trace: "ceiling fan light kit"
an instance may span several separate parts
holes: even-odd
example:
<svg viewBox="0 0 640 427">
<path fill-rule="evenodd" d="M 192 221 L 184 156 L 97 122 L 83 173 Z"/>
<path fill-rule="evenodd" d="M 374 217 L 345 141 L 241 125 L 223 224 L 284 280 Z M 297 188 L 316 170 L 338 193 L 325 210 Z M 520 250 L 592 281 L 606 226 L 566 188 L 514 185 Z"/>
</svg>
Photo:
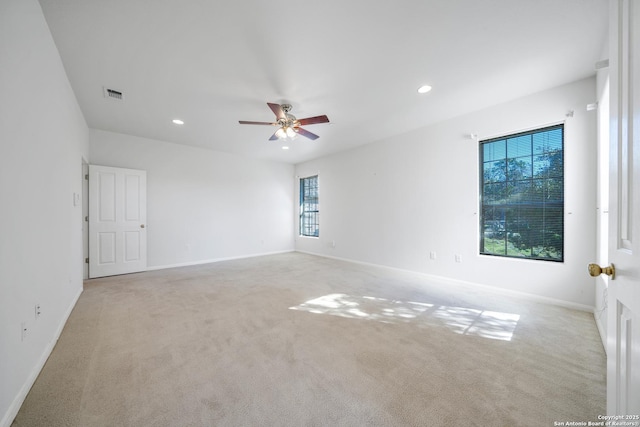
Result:
<svg viewBox="0 0 640 427">
<path fill-rule="evenodd" d="M 276 116 L 276 122 L 239 121 L 240 124 L 267 125 L 278 126 L 279 128 L 268 140 L 286 139 L 287 138 L 293 139 L 299 134 L 304 136 L 312 140 L 319 138 L 319 136 L 304 129 L 300 126 L 323 123 L 328 123 L 329 119 L 326 115 L 316 116 L 302 119 L 298 119 L 290 113 L 293 107 L 289 104 L 284 104 L 266 103 Z"/>
<path fill-rule="evenodd" d="M 277 130 L 275 134 L 278 138 L 282 139 L 286 139 L 287 137 L 291 139 L 296 138 L 297 134 L 293 127 L 289 126 L 284 126 Z"/>
</svg>

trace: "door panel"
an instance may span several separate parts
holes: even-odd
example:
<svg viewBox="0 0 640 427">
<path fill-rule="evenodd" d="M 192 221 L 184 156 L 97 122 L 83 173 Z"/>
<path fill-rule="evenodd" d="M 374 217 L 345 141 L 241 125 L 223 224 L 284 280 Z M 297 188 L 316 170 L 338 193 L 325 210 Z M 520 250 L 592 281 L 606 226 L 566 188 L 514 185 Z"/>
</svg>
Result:
<svg viewBox="0 0 640 427">
<path fill-rule="evenodd" d="M 617 379 L 617 388 L 618 402 L 616 410 L 616 414 L 628 414 L 629 410 L 628 406 L 629 402 L 629 397 L 630 389 L 633 384 L 631 380 L 633 355 L 632 352 L 633 344 L 633 331 L 637 326 L 633 317 L 633 313 L 623 304 L 619 302 L 617 309 L 617 315 L 619 322 L 616 340 L 618 342 Z"/>
<path fill-rule="evenodd" d="M 135 231 L 135 232 L 129 231 L 124 233 L 125 239 L 125 249 L 124 262 L 132 262 L 140 260 L 140 232 Z"/>
<path fill-rule="evenodd" d="M 140 194 L 139 190 L 140 186 L 140 177 L 136 175 L 125 175 L 125 195 L 126 199 L 125 208 L 125 219 L 128 221 L 136 221 L 140 222 Z"/>
<path fill-rule="evenodd" d="M 98 204 L 98 213 L 99 211 L 98 221 L 105 223 L 110 221 L 115 223 L 116 217 L 116 201 L 115 188 L 116 184 L 115 179 L 116 179 L 115 174 L 104 171 L 95 171 L 95 175 L 98 179 L 98 193 L 93 195 Z M 94 167 L 90 166 L 90 171 Z M 91 178 L 91 172 L 90 174 L 90 180 Z"/>
<path fill-rule="evenodd" d="M 610 415 L 640 415 L 640 240 L 640 56 L 637 48 L 640 42 L 640 4 L 634 0 L 610 0 L 610 133 L 610 172 L 609 257 L 615 268 L 615 279 L 609 281 L 609 310 L 607 340 L 607 410 Z"/>
<path fill-rule="evenodd" d="M 116 232 L 102 232 L 97 234 L 99 240 L 98 251 L 97 255 L 99 259 L 99 264 L 102 265 L 110 264 L 114 264 L 116 259 L 115 256 L 116 236 Z"/>
<path fill-rule="evenodd" d="M 142 271 L 146 269 L 146 171 L 90 165 L 89 171 L 90 200 L 89 217 L 89 274 L 91 278 Z"/>
</svg>

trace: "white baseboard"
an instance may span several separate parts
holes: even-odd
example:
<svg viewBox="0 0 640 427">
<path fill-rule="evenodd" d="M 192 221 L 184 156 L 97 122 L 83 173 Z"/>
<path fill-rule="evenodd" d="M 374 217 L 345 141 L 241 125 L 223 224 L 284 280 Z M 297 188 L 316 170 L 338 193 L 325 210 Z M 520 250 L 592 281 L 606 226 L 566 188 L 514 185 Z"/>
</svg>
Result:
<svg viewBox="0 0 640 427">
<path fill-rule="evenodd" d="M 18 413 L 28 394 L 52 352 L 64 328 L 71 313 L 83 291 L 82 286 L 73 299 L 72 302 L 66 311 L 54 334 L 53 338 L 45 348 L 38 362 L 33 368 L 29 376 L 23 385 L 20 391 L 11 404 L 0 422 L 0 427 L 10 427 L 13 421 Z"/>
<path fill-rule="evenodd" d="M 287 250 L 268 252 L 260 253 L 231 257 L 227 257 L 194 261 L 156 266 L 150 266 L 145 270 L 150 271 L 174 268 L 192 266 L 234 260 L 250 258 L 279 254 L 286 253 L 294 252 L 294 248 L 289 250 Z"/>
<path fill-rule="evenodd" d="M 607 351 L 607 327 L 603 323 L 603 319 L 606 320 L 608 315 L 608 287 L 604 279 L 598 279 L 596 286 L 596 308 L 594 308 L 594 318 L 598 331 L 600 335 L 605 352 Z"/>
<path fill-rule="evenodd" d="M 437 282 L 485 289 L 488 291 L 524 299 L 531 301 L 544 303 L 592 313 L 594 312 L 594 307 L 590 306 L 544 296 L 517 291 L 502 288 L 479 283 L 460 280 L 447 277 L 434 275 L 417 271 L 410 270 L 378 264 L 371 263 L 345 258 L 298 250 L 295 251 L 298 252 L 357 264 L 370 266 L 408 273 L 416 274 Z"/>
<path fill-rule="evenodd" d="M 607 315 L 606 311 L 602 312 L 599 317 L 598 312 L 594 310 L 594 318 L 602 343 L 605 353 L 606 355 L 607 349 L 607 342 L 606 344 L 607 338 L 607 332 L 604 327 L 602 323 L 601 317 Z"/>
</svg>

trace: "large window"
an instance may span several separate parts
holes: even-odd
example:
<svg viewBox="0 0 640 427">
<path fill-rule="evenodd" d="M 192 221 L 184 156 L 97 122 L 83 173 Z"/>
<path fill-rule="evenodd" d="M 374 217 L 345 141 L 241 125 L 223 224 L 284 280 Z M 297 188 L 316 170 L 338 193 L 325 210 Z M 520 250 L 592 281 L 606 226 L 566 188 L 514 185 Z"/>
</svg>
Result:
<svg viewBox="0 0 640 427">
<path fill-rule="evenodd" d="M 306 236 L 319 237 L 319 210 L 318 187 L 318 175 L 300 179 L 300 222 L 299 227 L 301 236 Z"/>
<path fill-rule="evenodd" d="M 480 146 L 481 190 L 481 235 L 480 254 L 554 261 L 563 261 L 564 169 L 563 149 L 564 125 L 558 125 L 532 131 L 481 141 Z"/>
</svg>

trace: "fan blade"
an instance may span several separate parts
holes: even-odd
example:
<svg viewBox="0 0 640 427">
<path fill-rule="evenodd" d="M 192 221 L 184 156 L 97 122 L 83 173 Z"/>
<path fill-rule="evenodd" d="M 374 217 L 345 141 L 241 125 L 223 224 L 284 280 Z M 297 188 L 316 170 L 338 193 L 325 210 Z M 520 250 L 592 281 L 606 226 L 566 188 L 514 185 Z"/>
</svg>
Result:
<svg viewBox="0 0 640 427">
<path fill-rule="evenodd" d="M 271 122 L 266 122 L 248 121 L 239 121 L 240 124 L 244 124 L 259 125 L 278 125 L 277 123 Z"/>
<path fill-rule="evenodd" d="M 320 137 L 319 136 L 308 131 L 302 128 L 298 127 L 294 129 L 297 133 L 302 135 L 312 140 L 318 139 Z"/>
<path fill-rule="evenodd" d="M 306 118 L 296 120 L 301 125 L 306 125 L 324 123 L 328 123 L 329 121 L 328 117 L 325 115 L 322 115 L 318 116 Z"/>
<path fill-rule="evenodd" d="M 273 103 L 267 103 L 270 108 L 274 113 L 276 116 L 278 120 L 285 119 L 286 119 L 286 117 L 285 113 L 282 108 L 281 105 Z"/>
</svg>

